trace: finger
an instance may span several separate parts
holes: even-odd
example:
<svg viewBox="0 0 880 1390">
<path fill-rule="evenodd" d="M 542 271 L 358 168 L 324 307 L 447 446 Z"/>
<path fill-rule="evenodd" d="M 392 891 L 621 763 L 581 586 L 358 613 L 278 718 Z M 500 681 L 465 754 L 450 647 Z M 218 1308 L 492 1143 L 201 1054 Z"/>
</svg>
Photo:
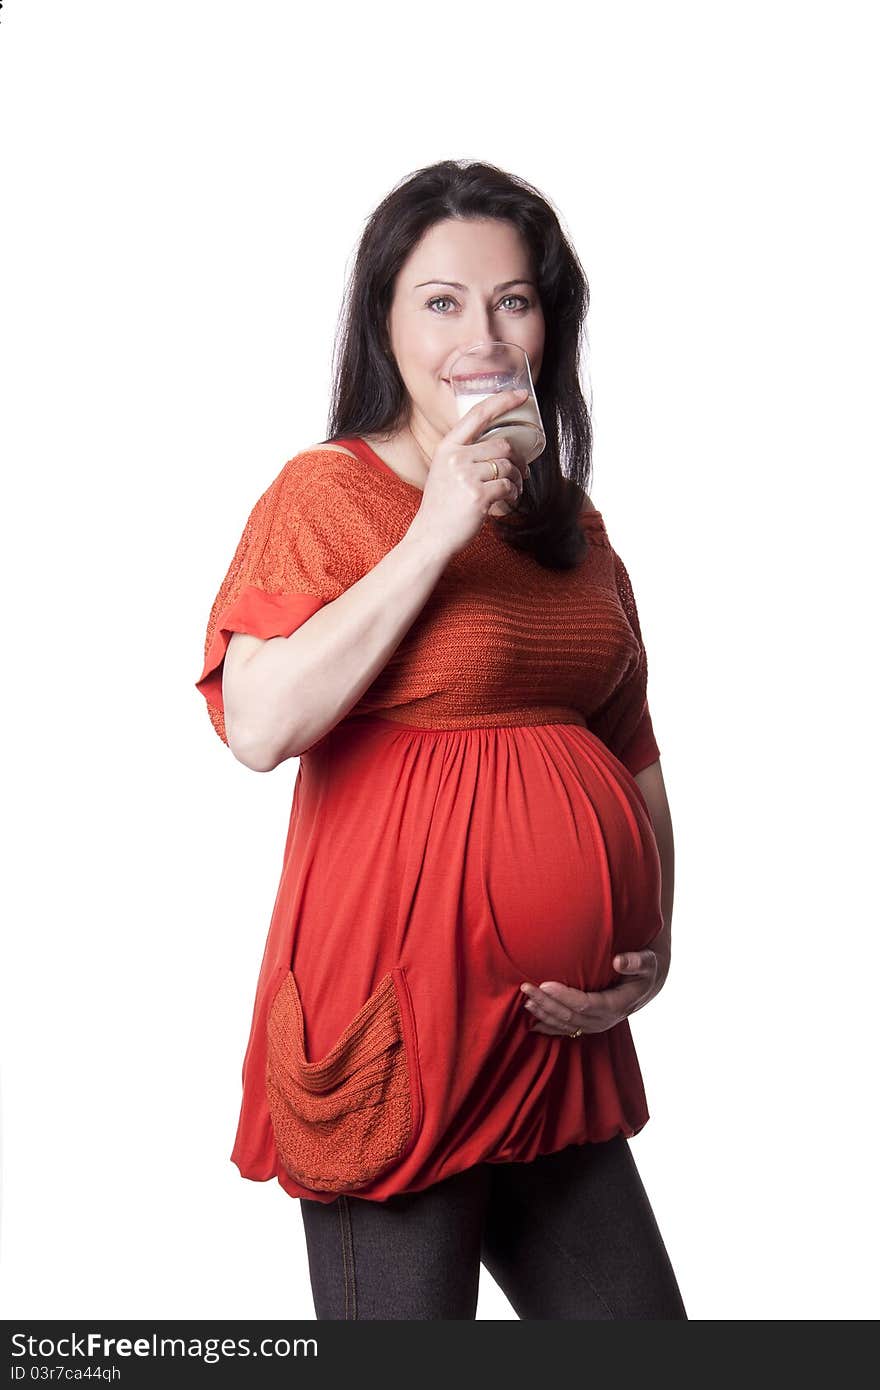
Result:
<svg viewBox="0 0 880 1390">
<path fill-rule="evenodd" d="M 515 504 L 522 492 L 524 485 L 519 467 L 512 461 L 506 458 L 496 459 L 497 475 L 491 474 L 482 480 L 487 483 L 500 482 L 511 485 L 507 488 L 507 496 L 512 498 Z M 502 500 L 507 500 L 503 493 Z"/>
<path fill-rule="evenodd" d="M 648 972 L 656 965 L 656 954 L 648 949 L 640 952 L 627 952 L 615 956 L 612 963 L 615 969 L 621 974 L 634 974 Z"/>
<path fill-rule="evenodd" d="M 609 1013 L 600 1018 L 576 1017 L 562 1024 L 542 1020 L 535 1016 L 529 1019 L 527 1031 L 531 1033 L 540 1033 L 550 1036 L 569 1038 L 579 1026 L 583 1035 L 595 1034 L 606 1031 L 624 1018 L 624 1013 Z"/>
<path fill-rule="evenodd" d="M 489 460 L 502 461 L 513 460 L 513 448 L 509 440 L 505 435 L 497 433 L 479 441 L 470 446 L 469 453 L 471 460 L 480 462 Z"/>
<path fill-rule="evenodd" d="M 546 1024 L 536 1019 L 532 1023 L 529 1029 L 530 1033 L 540 1033 L 545 1035 L 558 1037 L 569 1036 L 575 1030 L 572 1028 L 568 1029 L 562 1028 L 557 1025 Z M 590 1031 L 585 1028 L 584 1033 Z"/>
<path fill-rule="evenodd" d="M 595 1001 L 601 997 L 601 991 L 586 992 L 567 985 L 558 981 L 547 981 L 540 984 L 539 988 L 542 993 L 564 1008 L 574 1012 L 582 1012 L 589 1007 L 588 1001 Z"/>
<path fill-rule="evenodd" d="M 583 1037 L 608 1031 L 626 1018 L 624 1014 L 609 1014 L 598 1020 L 587 1020 L 576 1025 L 581 1027 Z M 562 1027 L 558 1025 L 545 1024 L 535 1021 L 527 1031 L 531 1033 L 539 1033 L 560 1038 L 570 1038 L 575 1030 L 574 1024 L 570 1027 Z M 573 1039 L 571 1045 L 576 1045 L 577 1040 Z"/>
<path fill-rule="evenodd" d="M 526 399 L 530 393 L 526 387 L 514 390 L 507 390 L 492 394 L 472 407 L 467 412 L 447 434 L 447 438 L 462 444 L 475 442 L 486 427 L 493 419 Z"/>
<path fill-rule="evenodd" d="M 529 465 L 523 463 L 514 455 L 509 461 L 510 468 L 509 475 L 517 487 L 519 494 L 523 491 L 525 484 L 529 469 Z"/>
<path fill-rule="evenodd" d="M 522 461 L 521 456 L 516 452 L 508 439 L 500 434 L 496 434 L 470 447 L 470 459 L 475 462 L 495 462 L 507 475 L 512 477 L 522 490 L 530 472 L 530 464 Z M 486 481 L 495 481 L 491 478 Z"/>
<path fill-rule="evenodd" d="M 652 994 L 651 983 L 642 976 L 636 978 L 629 978 L 616 985 L 610 986 L 603 993 L 603 1001 L 607 1008 L 623 1016 L 631 1012 L 648 995 Z"/>
<path fill-rule="evenodd" d="M 586 1032 L 587 1020 L 579 1016 L 575 1017 L 570 1011 L 566 1011 L 566 1017 L 552 1017 L 549 1008 L 545 1005 L 527 1001 L 524 1007 L 524 1013 L 529 1031 L 537 1031 L 557 1035 L 569 1035 L 580 1025 Z"/>
<path fill-rule="evenodd" d="M 494 463 L 496 468 L 493 474 L 482 478 L 483 483 L 494 483 L 508 478 L 512 486 L 501 492 L 500 498 L 492 503 L 488 514 L 505 514 L 515 509 L 524 490 L 531 466 L 521 461 L 521 457 L 515 453 L 510 441 L 500 435 L 495 435 L 469 447 L 471 461 Z"/>
<path fill-rule="evenodd" d="M 526 1002 L 526 1010 L 543 1021 L 565 1031 L 570 1031 L 581 1023 L 582 1009 L 577 1010 L 555 999 L 547 992 L 538 989 Z M 577 991 L 581 1001 L 585 997 Z"/>
</svg>

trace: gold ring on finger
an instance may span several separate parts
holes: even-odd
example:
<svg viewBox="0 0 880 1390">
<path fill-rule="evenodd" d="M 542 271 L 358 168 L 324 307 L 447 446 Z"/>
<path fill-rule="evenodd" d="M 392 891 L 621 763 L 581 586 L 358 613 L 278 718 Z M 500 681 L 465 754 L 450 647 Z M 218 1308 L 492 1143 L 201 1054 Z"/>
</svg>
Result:
<svg viewBox="0 0 880 1390">
<path fill-rule="evenodd" d="M 498 479 L 499 475 L 499 472 L 496 460 L 491 460 L 491 464 L 493 468 L 494 472 L 493 481 Z"/>
<path fill-rule="evenodd" d="M 574 1032 L 569 1035 L 572 1039 L 576 1039 L 580 1037 L 584 1031 L 582 1027 L 578 1027 Z"/>
</svg>

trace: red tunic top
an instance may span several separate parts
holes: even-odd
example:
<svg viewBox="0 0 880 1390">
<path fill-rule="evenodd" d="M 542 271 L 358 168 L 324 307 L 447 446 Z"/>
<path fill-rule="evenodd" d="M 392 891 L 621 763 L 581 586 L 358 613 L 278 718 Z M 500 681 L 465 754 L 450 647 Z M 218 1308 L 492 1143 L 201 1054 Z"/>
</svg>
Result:
<svg viewBox="0 0 880 1390">
<path fill-rule="evenodd" d="M 530 1031 L 520 984 L 554 979 L 581 989 L 602 989 L 620 978 L 610 964 L 615 953 L 644 948 L 662 928 L 659 854 L 647 806 L 633 775 L 659 758 L 646 697 L 647 665 L 632 588 L 598 511 L 581 514 L 590 549 L 579 568 L 556 572 L 506 545 L 490 520 L 452 560 L 387 664 L 350 713 L 299 758 L 281 878 L 262 963 L 243 1071 L 243 1098 L 232 1158 L 245 1178 L 278 1181 L 289 1195 L 331 1201 L 341 1191 L 376 1200 L 425 1187 L 481 1161 L 529 1160 L 567 1145 L 638 1133 L 650 1116 L 628 1021 L 576 1040 Z M 405 535 L 423 496 L 359 440 L 343 439 L 358 457 L 318 448 L 294 456 L 255 504 L 211 611 L 199 681 L 214 728 L 224 740 L 221 668 L 231 632 L 286 637 L 370 570 Z"/>
</svg>

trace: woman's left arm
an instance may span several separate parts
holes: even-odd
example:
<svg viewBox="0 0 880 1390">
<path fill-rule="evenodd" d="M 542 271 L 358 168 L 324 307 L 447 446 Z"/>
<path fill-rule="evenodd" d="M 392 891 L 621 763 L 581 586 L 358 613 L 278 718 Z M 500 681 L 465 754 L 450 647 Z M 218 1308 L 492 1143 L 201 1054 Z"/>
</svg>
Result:
<svg viewBox="0 0 880 1390">
<path fill-rule="evenodd" d="M 661 906 L 663 925 L 661 931 L 650 943 L 649 949 L 655 951 L 660 959 L 664 976 L 668 972 L 671 954 L 671 927 L 674 897 L 674 841 L 672 821 L 660 761 L 658 760 L 633 775 L 647 804 L 658 847 L 661 865 Z"/>
</svg>

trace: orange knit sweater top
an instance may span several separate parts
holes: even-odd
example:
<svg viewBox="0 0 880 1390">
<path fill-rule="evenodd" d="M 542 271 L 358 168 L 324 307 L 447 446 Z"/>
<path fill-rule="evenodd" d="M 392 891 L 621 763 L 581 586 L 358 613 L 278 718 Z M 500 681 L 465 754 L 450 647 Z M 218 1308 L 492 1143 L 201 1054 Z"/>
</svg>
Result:
<svg viewBox="0 0 880 1390">
<path fill-rule="evenodd" d="M 647 665 L 635 599 L 627 570 L 611 544 L 599 510 L 580 515 L 590 550 L 579 571 L 552 571 L 506 545 L 490 522 L 449 564 L 428 601 L 383 670 L 346 717 L 376 714 L 422 730 L 574 721 L 588 726 L 633 772 L 659 758 L 647 702 Z M 361 458 L 318 448 L 293 457 L 253 507 L 207 622 L 204 669 L 198 683 L 217 733 L 226 741 L 221 688 L 222 661 L 232 631 L 247 631 L 264 638 L 287 634 L 361 578 L 405 535 L 421 500 L 420 489 L 398 477 L 362 440 L 339 441 L 360 451 Z"/>
</svg>

